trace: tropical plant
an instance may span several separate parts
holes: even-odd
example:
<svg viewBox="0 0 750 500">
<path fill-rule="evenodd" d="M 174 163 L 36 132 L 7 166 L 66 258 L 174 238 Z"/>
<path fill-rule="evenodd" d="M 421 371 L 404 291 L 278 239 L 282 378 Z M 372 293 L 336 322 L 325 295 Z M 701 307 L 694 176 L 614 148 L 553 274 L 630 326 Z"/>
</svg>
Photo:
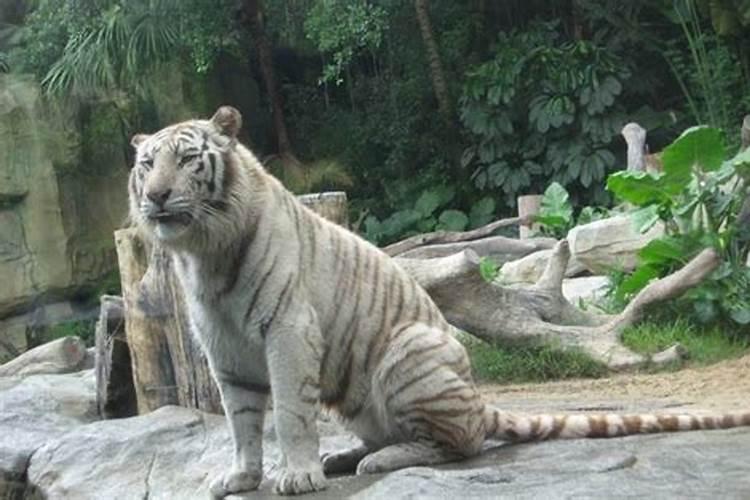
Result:
<svg viewBox="0 0 750 500">
<path fill-rule="evenodd" d="M 638 207 L 633 216 L 641 231 L 646 231 L 659 221 L 665 225 L 665 235 L 652 241 L 639 252 L 638 267 L 632 274 L 621 281 L 616 292 L 617 297 L 627 299 L 654 279 L 665 275 L 683 265 L 700 251 L 709 246 L 716 248 L 724 259 L 724 263 L 707 282 L 685 295 L 692 310 L 700 321 L 708 322 L 725 315 L 737 324 L 750 325 L 750 273 L 745 265 L 750 239 L 747 224 L 741 220 L 740 213 L 749 193 L 750 179 L 750 152 L 741 153 L 728 161 L 724 161 L 726 149 L 721 132 L 714 128 L 701 126 L 688 129 L 662 152 L 663 173 L 621 172 L 609 176 L 607 186 L 617 197 Z"/>
<path fill-rule="evenodd" d="M 364 222 L 364 237 L 378 244 L 386 244 L 391 242 L 395 239 L 437 230 L 454 231 L 461 231 L 469 227 L 478 227 L 489 222 L 495 211 L 495 202 L 489 197 L 482 198 L 472 206 L 468 215 L 460 210 L 446 208 L 455 197 L 455 190 L 448 186 L 438 186 L 422 193 L 412 207 L 397 211 L 381 221 L 373 215 L 368 216 Z"/>
<path fill-rule="evenodd" d="M 461 100 L 461 119 L 472 135 L 472 145 L 465 150 L 462 160 L 464 166 L 473 166 L 471 177 L 479 189 L 503 189 L 508 206 L 514 206 L 517 194 L 532 192 L 552 180 L 571 187 L 575 191 L 586 190 L 587 198 L 599 204 L 606 201 L 606 194 L 597 187 L 616 162 L 611 144 L 624 122 L 624 109 L 617 100 L 630 73 L 623 61 L 601 46 L 586 40 L 563 40 L 557 23 L 539 23 L 524 31 L 515 30 L 500 35 L 493 52 L 493 59 L 469 70 Z"/>
<path fill-rule="evenodd" d="M 578 225 L 584 224 L 607 217 L 610 211 L 603 207 L 586 206 L 581 209 L 576 219 L 569 194 L 559 183 L 553 182 L 545 191 L 541 201 L 539 213 L 534 217 L 534 221 L 538 224 L 541 234 L 560 239 L 565 238 L 569 230 Z"/>
</svg>

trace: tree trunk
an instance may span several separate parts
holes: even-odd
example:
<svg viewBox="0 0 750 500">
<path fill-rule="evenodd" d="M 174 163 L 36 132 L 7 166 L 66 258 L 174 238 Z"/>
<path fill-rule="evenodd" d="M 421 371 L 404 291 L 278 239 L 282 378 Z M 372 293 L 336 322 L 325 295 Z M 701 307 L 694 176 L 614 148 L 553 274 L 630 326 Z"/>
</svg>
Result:
<svg viewBox="0 0 750 500">
<path fill-rule="evenodd" d="M 115 240 L 118 258 L 126 319 L 125 330 L 132 363 L 133 381 L 139 414 L 144 414 L 166 405 L 178 404 L 177 389 L 167 338 L 164 329 L 163 320 L 150 302 L 153 298 L 140 284 L 147 270 L 148 258 L 148 249 L 133 228 L 115 231 Z"/>
<path fill-rule="evenodd" d="M 132 363 L 125 335 L 124 314 L 124 305 L 121 297 L 104 295 L 100 299 L 101 306 L 99 319 L 96 326 L 95 339 L 95 369 L 97 393 L 97 407 L 100 415 L 105 419 L 129 417 L 137 414 L 137 403 L 132 380 Z"/>
<path fill-rule="evenodd" d="M 429 4 L 428 0 L 415 0 L 415 6 L 416 14 L 427 56 L 433 88 L 438 104 L 439 112 L 445 117 L 450 117 L 451 113 L 451 104 L 442 62 L 431 24 L 429 13 Z"/>
<path fill-rule="evenodd" d="M 294 154 L 285 121 L 283 100 L 277 84 L 273 60 L 271 44 L 265 32 L 263 14 L 262 0 L 242 0 L 243 23 L 251 35 L 255 43 L 260 69 L 264 83 L 272 108 L 272 112 L 277 141 L 278 152 L 283 160 L 299 163 Z"/>
</svg>

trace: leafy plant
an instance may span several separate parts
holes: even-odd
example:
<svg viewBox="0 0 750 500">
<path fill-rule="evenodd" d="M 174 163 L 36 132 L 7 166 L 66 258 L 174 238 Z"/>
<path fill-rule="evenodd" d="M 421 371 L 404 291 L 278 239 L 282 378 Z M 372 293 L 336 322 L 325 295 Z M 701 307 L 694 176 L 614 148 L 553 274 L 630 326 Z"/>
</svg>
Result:
<svg viewBox="0 0 750 500">
<path fill-rule="evenodd" d="M 699 321 L 712 322 L 723 316 L 740 325 L 750 324 L 750 277 L 745 266 L 748 248 L 747 233 L 736 220 L 747 195 L 750 170 L 750 152 L 742 153 L 725 162 L 725 146 L 721 132 L 713 128 L 702 126 L 688 129 L 662 152 L 664 172 L 656 174 L 640 172 L 620 172 L 610 176 L 607 186 L 618 197 L 640 208 L 633 215 L 641 231 L 646 231 L 661 219 L 667 230 L 665 236 L 652 241 L 639 252 L 637 269 L 619 283 L 616 292 L 617 300 L 626 300 L 645 286 L 652 280 L 663 276 L 682 266 L 704 248 L 712 246 L 720 252 L 725 261 L 709 280 L 686 295 L 690 310 Z"/>
<path fill-rule="evenodd" d="M 479 268 L 479 272 L 482 277 L 486 282 L 491 283 L 495 281 L 500 275 L 501 271 L 500 266 L 490 259 L 484 257 L 480 259 Z"/>
<path fill-rule="evenodd" d="M 607 200 L 605 193 L 596 186 L 616 163 L 611 144 L 624 122 L 624 109 L 618 100 L 631 73 L 624 62 L 605 48 L 587 40 L 563 40 L 557 23 L 537 23 L 523 31 L 515 30 L 500 35 L 490 60 L 473 68 L 468 72 L 460 103 L 461 120 L 471 134 L 472 144 L 464 152 L 461 165 L 473 167 L 472 179 L 479 190 L 502 189 L 507 204 L 513 207 L 518 193 L 529 192 L 553 180 L 577 190 L 586 189 L 588 199 L 601 203 Z"/>
<path fill-rule="evenodd" d="M 368 216 L 364 222 L 364 234 L 367 239 L 379 244 L 386 244 L 397 239 L 421 233 L 435 231 L 462 231 L 470 226 L 474 227 L 485 224 L 492 218 L 495 208 L 494 202 L 490 197 L 482 198 L 472 206 L 469 215 L 460 210 L 444 208 L 454 199 L 455 191 L 451 186 L 439 186 L 423 192 L 412 207 L 394 212 L 388 217 L 380 221 L 373 215 Z"/>
<path fill-rule="evenodd" d="M 609 216 L 609 210 L 603 207 L 595 207 L 587 206 L 581 209 L 576 220 L 568 191 L 558 183 L 554 182 L 546 189 L 542 198 L 539 212 L 534 218 L 535 222 L 539 224 L 541 233 L 561 240 L 567 235 L 568 231 L 577 225 L 585 224 Z"/>
</svg>

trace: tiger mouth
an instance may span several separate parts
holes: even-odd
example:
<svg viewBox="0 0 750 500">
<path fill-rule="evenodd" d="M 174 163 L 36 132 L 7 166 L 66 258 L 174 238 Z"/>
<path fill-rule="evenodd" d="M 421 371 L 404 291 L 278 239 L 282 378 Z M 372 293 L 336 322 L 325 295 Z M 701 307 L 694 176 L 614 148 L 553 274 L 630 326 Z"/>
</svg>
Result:
<svg viewBox="0 0 750 500">
<path fill-rule="evenodd" d="M 148 215 L 150 220 L 160 224 L 178 224 L 185 225 L 189 224 L 192 218 L 189 214 L 182 212 L 176 213 L 163 211 Z"/>
</svg>

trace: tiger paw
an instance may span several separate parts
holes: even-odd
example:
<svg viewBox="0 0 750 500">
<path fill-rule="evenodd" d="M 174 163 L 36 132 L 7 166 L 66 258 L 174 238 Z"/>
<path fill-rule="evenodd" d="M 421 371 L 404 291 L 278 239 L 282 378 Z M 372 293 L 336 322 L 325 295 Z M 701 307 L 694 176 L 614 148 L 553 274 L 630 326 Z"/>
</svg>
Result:
<svg viewBox="0 0 750 500">
<path fill-rule="evenodd" d="M 234 471 L 221 475 L 212 481 L 209 487 L 210 493 L 214 499 L 222 499 L 231 494 L 256 490 L 260 484 L 262 479 L 262 474 L 260 471 L 256 472 L 247 472 L 245 471 L 239 472 Z"/>
<path fill-rule="evenodd" d="M 275 484 L 275 492 L 282 495 L 293 495 L 322 490 L 326 488 L 326 481 L 322 471 L 319 466 L 316 470 L 306 470 L 286 469 L 281 472 Z"/>
</svg>

